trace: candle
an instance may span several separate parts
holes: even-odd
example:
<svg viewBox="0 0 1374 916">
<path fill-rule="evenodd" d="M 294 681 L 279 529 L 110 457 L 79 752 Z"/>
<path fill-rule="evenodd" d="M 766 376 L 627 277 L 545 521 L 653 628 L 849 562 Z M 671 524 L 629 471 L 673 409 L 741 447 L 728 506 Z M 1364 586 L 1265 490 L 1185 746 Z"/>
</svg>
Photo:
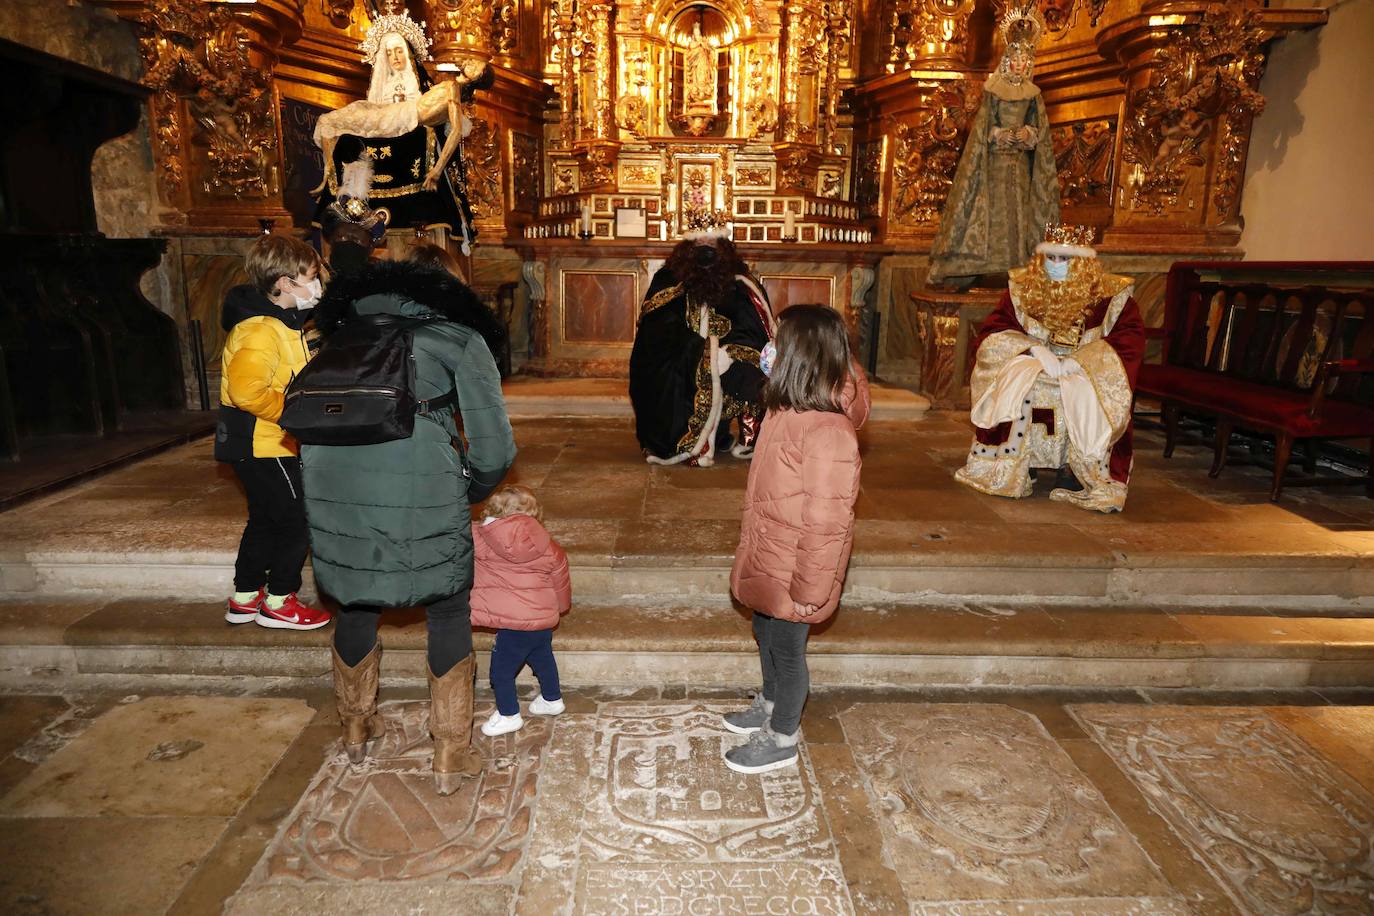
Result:
<svg viewBox="0 0 1374 916">
<path fill-rule="evenodd" d="M 790 207 L 785 211 L 784 220 L 784 227 L 783 236 L 789 238 L 794 238 L 796 235 L 794 214 Z"/>
<path fill-rule="evenodd" d="M 587 234 L 591 234 L 592 228 L 592 208 L 590 202 L 585 202 L 582 207 L 581 216 L 581 231 Z"/>
</svg>

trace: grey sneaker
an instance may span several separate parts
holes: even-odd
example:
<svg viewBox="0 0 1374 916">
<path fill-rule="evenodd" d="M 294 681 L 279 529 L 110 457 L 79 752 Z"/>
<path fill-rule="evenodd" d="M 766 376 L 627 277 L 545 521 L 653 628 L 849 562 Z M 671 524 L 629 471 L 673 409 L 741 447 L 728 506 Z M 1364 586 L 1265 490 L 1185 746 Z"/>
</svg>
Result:
<svg viewBox="0 0 1374 916">
<path fill-rule="evenodd" d="M 754 695 L 752 704 L 748 709 L 728 714 L 722 717 L 722 723 L 728 730 L 737 734 L 746 735 L 756 732 L 767 723 L 772 713 L 774 705 L 772 701 L 765 700 L 761 692 Z"/>
<path fill-rule="evenodd" d="M 724 759 L 727 766 L 735 772 L 746 774 L 759 774 L 796 765 L 798 758 L 798 743 L 800 732 L 785 736 L 775 733 L 766 725 L 751 735 L 748 743 L 725 752 Z"/>
</svg>

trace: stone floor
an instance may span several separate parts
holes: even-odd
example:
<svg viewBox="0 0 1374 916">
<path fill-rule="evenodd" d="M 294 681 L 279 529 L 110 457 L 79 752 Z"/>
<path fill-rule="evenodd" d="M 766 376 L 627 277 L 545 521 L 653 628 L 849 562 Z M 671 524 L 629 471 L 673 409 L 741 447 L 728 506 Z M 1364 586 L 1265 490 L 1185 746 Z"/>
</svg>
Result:
<svg viewBox="0 0 1374 916">
<path fill-rule="evenodd" d="M 479 740 L 486 771 L 450 798 L 431 791 L 425 705 L 418 691 L 385 692 L 386 734 L 365 766 L 352 767 L 340 752 L 329 694 L 207 685 L 172 695 L 148 684 L 119 690 L 0 697 L 0 911 L 18 914 L 290 914 L 357 912 L 385 914 L 1083 914 L 1361 914 L 1374 912 L 1374 709 L 1371 691 L 1250 693 L 1242 697 L 1181 691 L 817 691 L 805 711 L 801 766 L 760 777 L 738 777 L 720 764 L 721 751 L 740 741 L 718 724 L 740 693 L 696 690 L 574 691 L 559 719 L 532 718 L 518 734 Z"/>
<path fill-rule="evenodd" d="M 709 470 L 646 467 L 623 417 L 516 420 L 521 453 L 511 479 L 535 487 L 575 564 L 579 606 L 561 638 L 569 671 L 581 671 L 562 718 L 532 720 L 519 734 L 480 740 L 485 773 L 449 799 L 431 793 L 424 693 L 407 685 L 384 688 L 387 732 L 367 766 L 351 768 L 339 751 L 322 630 L 288 646 L 277 634 L 220 624 L 218 606 L 244 513 L 241 494 L 200 442 L 0 515 L 0 648 L 13 676 L 0 681 L 0 912 L 21 914 L 288 913 L 636 914 L 640 916 L 909 913 L 951 915 L 1374 914 L 1374 645 L 1366 584 L 1374 563 L 1374 503 L 1361 490 L 1295 491 L 1274 506 L 1261 472 L 1239 467 L 1209 481 L 1205 449 L 1187 446 L 1166 463 L 1152 434 L 1142 434 L 1130 505 L 1122 516 L 1087 515 L 1043 497 L 1010 503 L 967 492 L 949 480 L 968 444 L 962 417 L 932 412 L 925 420 L 876 421 L 864 432 L 865 464 L 851 580 L 896 567 L 925 572 L 940 607 L 850 603 L 814 644 L 818 682 L 843 683 L 848 659 L 895 658 L 918 683 L 938 682 L 934 663 L 964 654 L 985 685 L 994 662 L 1025 664 L 1034 653 L 1096 659 L 1107 669 L 1158 662 L 1179 666 L 1167 683 L 1191 683 L 1202 660 L 1239 672 L 1323 660 L 1345 686 L 1215 692 L 1150 687 L 1083 690 L 962 686 L 870 689 L 818 686 L 806 710 L 800 767 L 758 778 L 739 778 L 720 765 L 720 752 L 740 740 L 720 728 L 719 713 L 742 701 L 753 675 L 745 618 L 729 611 L 720 583 L 734 548 L 747 465 L 730 459 Z M 1115 569 L 1142 577 L 1153 568 L 1176 604 L 1134 609 L 1084 577 Z M 958 601 L 992 569 L 1015 570 L 1005 602 Z M 422 626 L 412 616 L 387 632 L 388 645 L 419 664 Z M 667 633 L 651 604 L 690 590 L 691 610 Z M 637 686 L 612 688 L 594 679 L 593 655 Z M 1320 611 L 1259 600 L 1267 593 L 1291 600 L 1315 588 Z M 651 650 L 670 643 L 672 676 Z M 477 718 L 491 708 L 481 685 Z"/>
<path fill-rule="evenodd" d="M 1078 573 L 1054 572 L 1051 588 L 1098 587 L 1107 570 L 1128 567 L 1139 570 L 1236 561 L 1259 573 L 1281 567 L 1328 568 L 1333 583 L 1353 567 L 1374 570 L 1374 503 L 1361 488 L 1291 489 L 1277 505 L 1267 499 L 1267 473 L 1255 468 L 1232 467 L 1218 481 L 1207 478 L 1208 450 L 1185 444 L 1166 462 L 1155 433 L 1141 433 L 1130 499 L 1122 515 L 1091 514 L 1045 498 L 1052 482 L 1042 480 L 1032 498 L 1016 501 L 988 497 L 961 487 L 950 477 L 966 453 L 970 434 L 963 414 L 933 411 L 923 420 L 873 422 L 862 433 L 864 461 L 851 579 L 882 581 L 873 569 L 922 566 L 948 569 L 1016 564 L 1021 568 L 1071 565 Z M 520 452 L 509 479 L 536 488 L 551 529 L 567 547 L 575 566 L 728 567 L 738 536 L 738 515 L 749 464 L 728 457 L 710 469 L 650 467 L 640 457 L 630 420 L 603 418 L 517 419 L 515 426 Z M 107 577 L 85 568 L 71 586 L 113 592 L 119 585 L 117 568 L 147 562 L 195 570 L 178 579 L 174 570 L 136 580 L 136 589 L 174 583 L 178 594 L 198 583 L 207 597 L 220 594 L 229 564 L 241 529 L 245 506 L 230 469 L 213 461 L 208 439 L 177 449 L 88 483 L 6 512 L 0 542 L 0 593 L 24 589 L 26 576 L 51 586 L 61 580 L 60 563 L 106 567 Z M 918 583 L 922 591 L 968 592 L 973 584 L 962 574 L 951 583 L 935 577 Z M 1364 580 L 1331 586 L 1346 599 L 1374 592 Z M 1206 592 L 1216 587 L 1209 574 L 1182 589 Z M 1304 581 L 1299 594 L 1319 591 Z"/>
</svg>

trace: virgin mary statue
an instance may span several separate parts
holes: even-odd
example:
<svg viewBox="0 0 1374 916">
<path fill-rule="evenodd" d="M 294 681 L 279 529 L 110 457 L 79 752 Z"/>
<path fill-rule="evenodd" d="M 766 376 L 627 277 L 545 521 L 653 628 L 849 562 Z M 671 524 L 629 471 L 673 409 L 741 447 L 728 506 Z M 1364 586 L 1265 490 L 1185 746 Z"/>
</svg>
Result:
<svg viewBox="0 0 1374 916">
<path fill-rule="evenodd" d="M 465 249 L 473 236 L 462 158 L 457 154 L 464 131 L 458 104 L 460 91 L 468 92 L 484 69 L 478 64 L 474 73 L 465 68 L 459 79 L 431 85 L 416 59 L 427 59 L 429 44 L 422 27 L 403 11 L 376 16 L 360 48 L 372 70 L 367 97 L 319 117 L 313 138 L 324 154 L 325 178 L 317 192 L 322 213 L 336 198 L 344 167 L 358 155 L 370 161 L 372 177 L 369 199 L 390 228 L 443 229 L 461 238 Z M 357 138 L 341 144 L 346 137 Z"/>
<path fill-rule="evenodd" d="M 1048 224 L 1058 222 L 1060 192 L 1045 104 L 1038 87 L 1032 81 L 1035 46 L 1043 27 L 1034 4 L 1004 16 L 1000 29 L 1007 43 L 999 65 L 984 83 L 982 101 L 964 147 L 931 250 L 928 280 L 933 285 L 968 286 L 981 274 L 1001 273 L 1027 263 Z"/>
</svg>

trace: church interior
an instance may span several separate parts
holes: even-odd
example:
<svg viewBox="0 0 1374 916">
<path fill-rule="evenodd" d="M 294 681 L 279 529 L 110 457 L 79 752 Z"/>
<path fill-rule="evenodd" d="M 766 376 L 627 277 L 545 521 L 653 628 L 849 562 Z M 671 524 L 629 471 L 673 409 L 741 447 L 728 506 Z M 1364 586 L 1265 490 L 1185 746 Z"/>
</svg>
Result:
<svg viewBox="0 0 1374 916">
<path fill-rule="evenodd" d="M 0 5 L 0 118 L 0 827 L 0 910 L 17 913 L 930 914 L 1374 914 L 1374 305 L 1373 0 L 755 0 L 10 0 Z M 311 631 L 225 624 L 247 491 L 217 451 L 233 326 L 221 313 L 263 237 L 303 240 L 330 263 L 341 223 L 363 228 L 375 265 L 436 244 L 505 331 L 492 353 L 518 453 L 503 482 L 529 488 L 571 566 L 572 608 L 553 635 L 567 711 L 490 736 L 492 629 L 472 631 L 477 674 L 471 739 L 484 768 L 451 795 L 435 794 L 426 611 L 410 607 L 382 615 L 381 730 L 360 766 L 341 750 L 334 626 Z M 673 300 L 673 254 L 724 239 L 737 251 L 770 348 L 790 306 L 829 306 L 872 395 L 837 613 L 809 633 L 809 687 L 795 766 L 745 777 L 719 763 L 738 735 L 722 723 L 760 676 L 751 612 L 730 590 L 751 483 L 749 414 L 715 356 L 768 376 L 763 348 L 727 346 L 711 307 L 679 294 L 693 345 L 687 433 L 663 456 L 643 440 L 644 318 Z M 343 613 L 307 560 L 301 599 Z M 522 702 L 545 696 L 528 672 L 517 680 Z"/>
</svg>

